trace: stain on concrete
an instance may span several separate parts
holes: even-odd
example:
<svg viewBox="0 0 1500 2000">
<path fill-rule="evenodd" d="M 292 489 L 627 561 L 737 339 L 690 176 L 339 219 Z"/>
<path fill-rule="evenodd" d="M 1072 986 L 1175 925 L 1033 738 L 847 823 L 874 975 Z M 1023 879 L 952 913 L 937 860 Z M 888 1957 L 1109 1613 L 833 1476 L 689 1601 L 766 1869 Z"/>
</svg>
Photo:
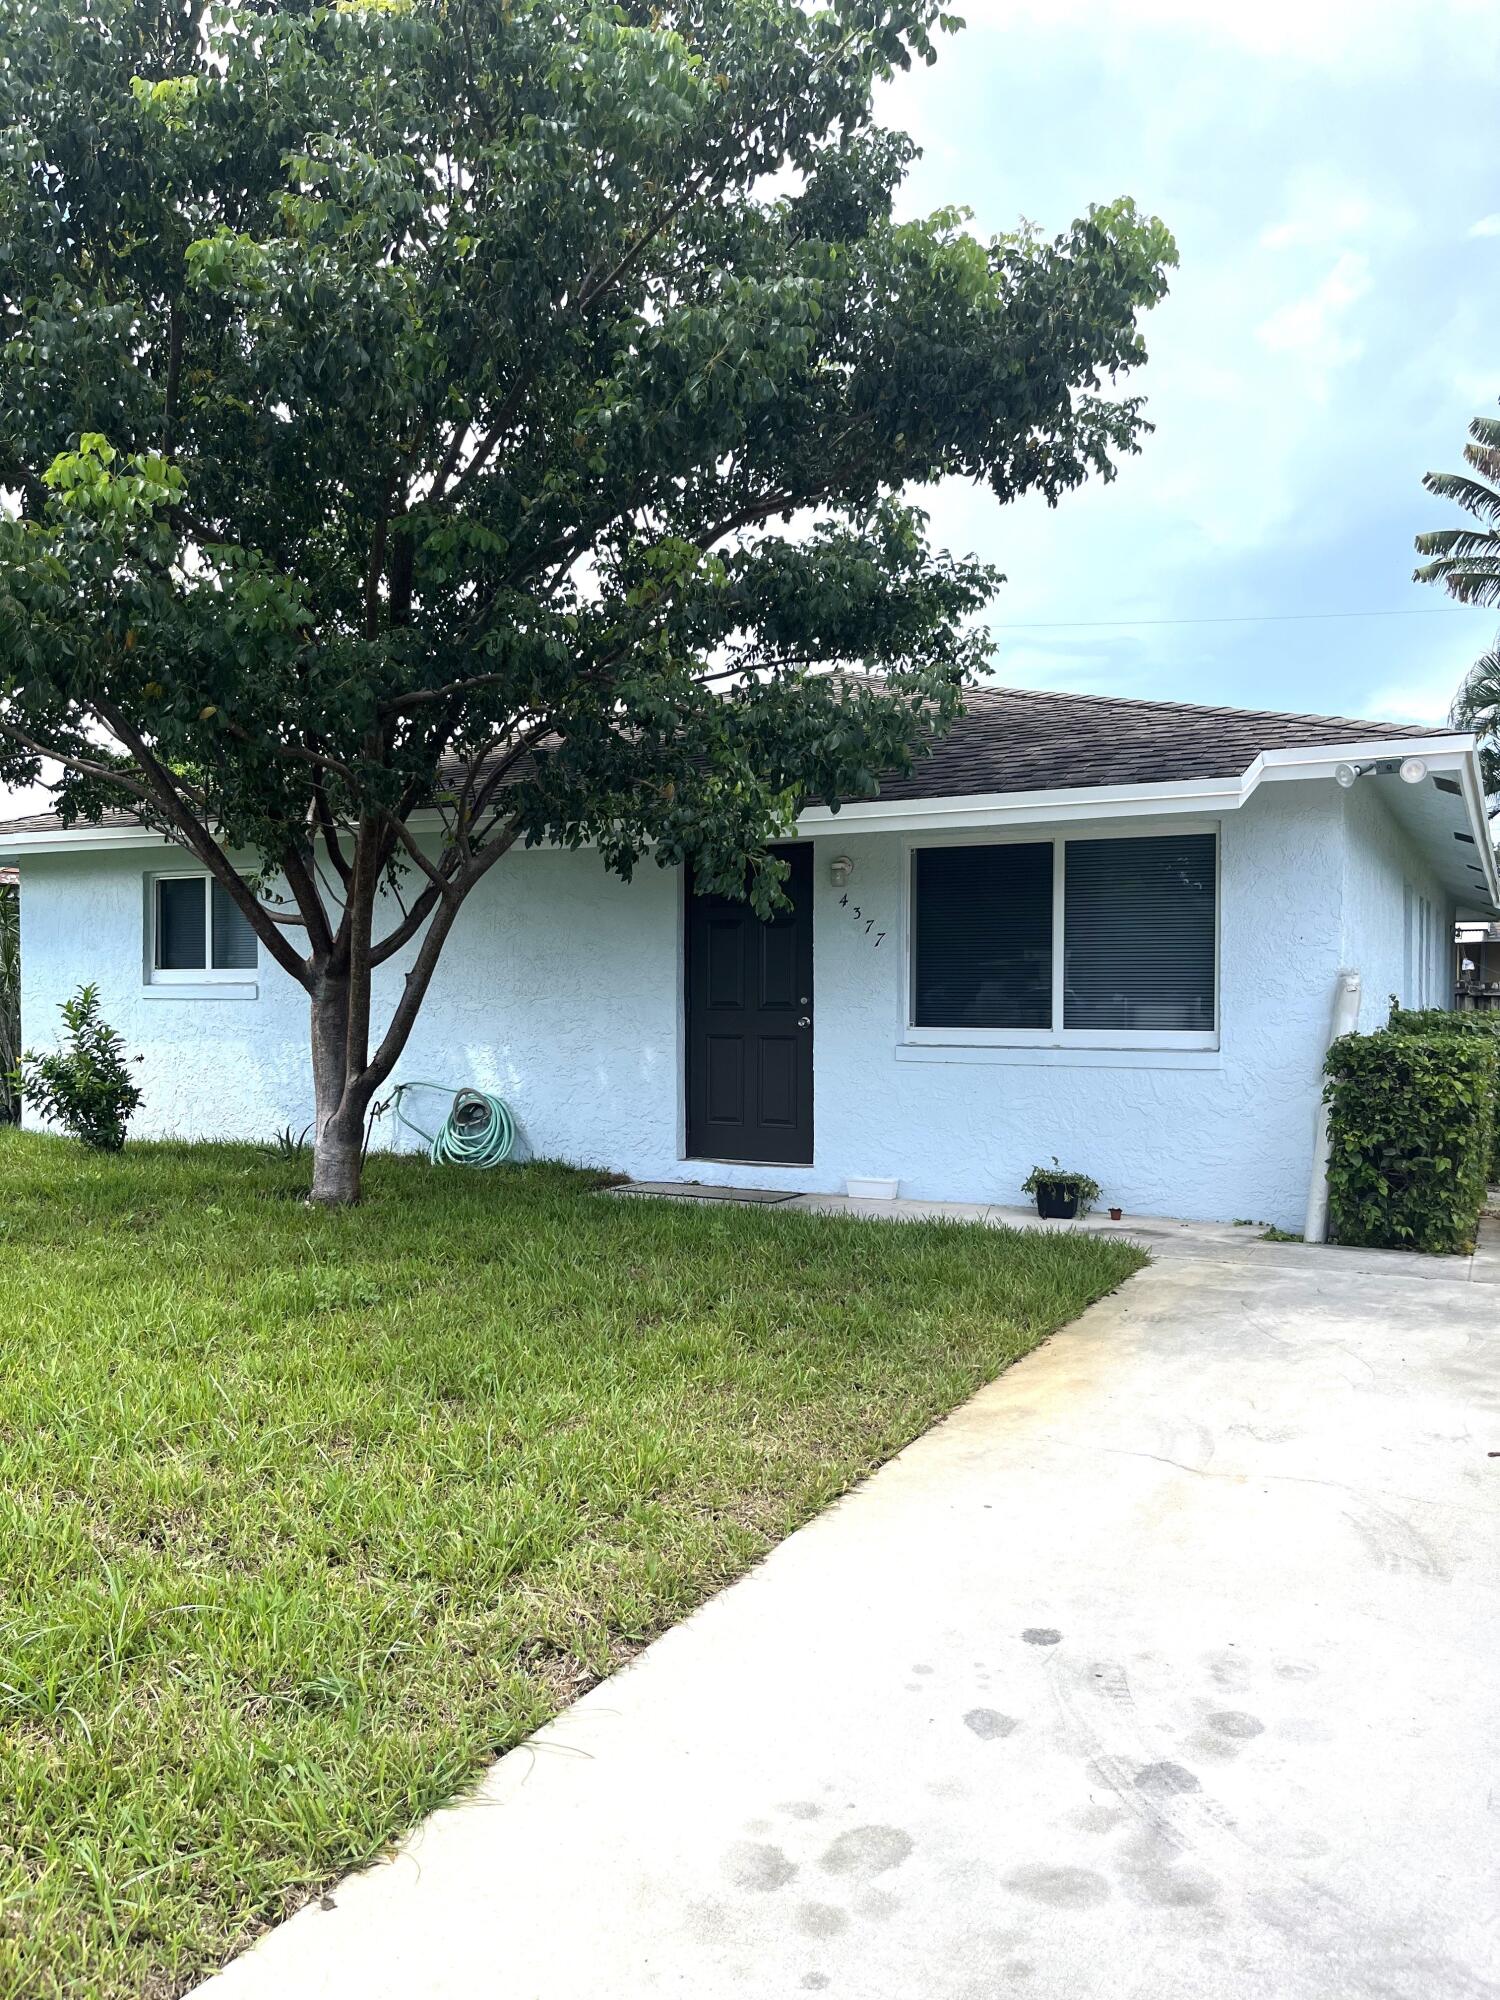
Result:
<svg viewBox="0 0 1500 2000">
<path fill-rule="evenodd" d="M 1146 1862 L 1124 1868 L 1121 1872 L 1122 1887 L 1132 1900 L 1156 1907 L 1183 1908 L 1203 1907 L 1213 1903 L 1217 1896 L 1217 1882 L 1207 1871 L 1190 1865 Z"/>
<path fill-rule="evenodd" d="M 1219 1686 L 1227 1690 L 1235 1690 L 1244 1686 L 1249 1677 L 1248 1666 L 1233 1651 L 1208 1656 L 1206 1662 L 1210 1675 Z"/>
<path fill-rule="evenodd" d="M 1283 1856 L 1295 1860 L 1312 1860 L 1327 1855 L 1331 1850 L 1331 1843 L 1328 1838 L 1312 1830 L 1279 1829 L 1277 1843 Z"/>
<path fill-rule="evenodd" d="M 778 1848 L 768 1844 L 745 1841 L 733 1844 L 725 1853 L 723 1865 L 725 1874 L 736 1887 L 750 1891 L 769 1892 L 782 1887 L 795 1876 L 798 1867 Z"/>
<path fill-rule="evenodd" d="M 918 1663 L 912 1666 L 910 1670 L 913 1674 L 926 1676 L 933 1674 L 934 1669 L 930 1664 Z"/>
<path fill-rule="evenodd" d="M 1092 1675 L 1097 1693 L 1117 1706 L 1128 1707 L 1133 1705 L 1133 1697 L 1125 1669 L 1120 1663 L 1112 1661 L 1102 1661 L 1095 1664 Z"/>
<path fill-rule="evenodd" d="M 1255 1716 L 1247 1712 L 1230 1710 L 1213 1713 L 1207 1719 L 1209 1727 L 1222 1736 L 1236 1740 L 1249 1740 L 1264 1732 L 1264 1724 Z"/>
<path fill-rule="evenodd" d="M 1343 1516 L 1363 1544 L 1372 1562 L 1386 1573 L 1408 1573 L 1429 1576 L 1446 1581 L 1450 1575 L 1450 1567 L 1433 1543 L 1410 1521 L 1394 1509 L 1379 1504 L 1366 1494 L 1357 1497 L 1356 1502 L 1343 1510 Z"/>
<path fill-rule="evenodd" d="M 1019 1726 L 1018 1719 L 989 1708 L 979 1707 L 967 1711 L 963 1717 L 964 1724 L 974 1735 L 985 1741 L 1002 1739 L 1008 1736 Z"/>
<path fill-rule="evenodd" d="M 1313 1663 L 1298 1661 L 1286 1661 L 1275 1666 L 1275 1673 L 1282 1679 L 1300 1682 L 1309 1681 L 1318 1677 L 1321 1670 Z"/>
<path fill-rule="evenodd" d="M 1241 1753 L 1244 1744 L 1216 1734 L 1205 1726 L 1184 1739 L 1180 1747 L 1196 1761 L 1226 1763 L 1234 1761 Z"/>
<path fill-rule="evenodd" d="M 969 1796 L 970 1787 L 961 1780 L 953 1779 L 927 1781 L 924 1788 L 930 1795 L 937 1798 L 958 1800 Z"/>
<path fill-rule="evenodd" d="M 795 1819 L 807 1821 L 821 1817 L 822 1807 L 813 1801 L 799 1800 L 786 1803 L 779 1809 L 785 1814 Z"/>
<path fill-rule="evenodd" d="M 836 1905 L 821 1903 L 806 1903 L 799 1907 L 796 1916 L 797 1927 L 805 1935 L 821 1938 L 834 1937 L 847 1928 L 849 1921 L 848 1912 Z"/>
<path fill-rule="evenodd" d="M 1118 1826 L 1127 1816 L 1123 1808 L 1100 1804 L 1094 1804 L 1083 1809 L 1075 1815 L 1074 1823 L 1081 1831 L 1099 1834 L 1109 1832 Z"/>
<path fill-rule="evenodd" d="M 1163 1829 L 1144 1830 L 1123 1842 L 1117 1855 L 1120 1884 L 1125 1894 L 1134 1902 L 1145 1905 L 1181 1909 L 1205 1907 L 1217 1901 L 1218 1883 L 1209 1872 L 1184 1858 L 1180 1835 Z"/>
<path fill-rule="evenodd" d="M 1002 1972 L 1011 1980 L 1018 1983 L 1023 1983 L 1035 1977 L 1036 1969 L 1033 1963 L 1023 1958 L 1016 1958 L 1006 1962 L 1002 1967 Z"/>
<path fill-rule="evenodd" d="M 1108 1881 L 1097 1872 L 1079 1867 L 1030 1864 L 1012 1871 L 1004 1879 L 1006 1886 L 1033 1900 L 1055 1908 L 1080 1908 L 1097 1906 L 1110 1899 L 1111 1891 Z"/>
<path fill-rule="evenodd" d="M 872 1921 L 879 1922 L 887 1921 L 901 1909 L 901 1900 L 887 1890 L 875 1889 L 863 1892 L 856 1901 L 855 1908 L 858 1914 Z"/>
<path fill-rule="evenodd" d="M 813 1971 L 804 1975 L 801 1981 L 801 1985 L 804 1990 L 822 1990 L 828 1987 L 830 1983 L 829 1975 L 821 1972 Z"/>
<path fill-rule="evenodd" d="M 869 1879 L 898 1867 L 907 1859 L 914 1847 L 913 1839 L 904 1829 L 885 1825 L 867 1825 L 850 1829 L 836 1838 L 824 1852 L 820 1864 L 825 1871 L 859 1880 Z"/>
<path fill-rule="evenodd" d="M 1169 1761 L 1163 1761 L 1144 1766 L 1136 1772 L 1134 1780 L 1135 1787 L 1153 1797 L 1166 1797 L 1199 1791 L 1201 1787 L 1199 1779 L 1182 1765 Z"/>
<path fill-rule="evenodd" d="M 1061 1632 L 1055 1628 L 1045 1627 L 1034 1627 L 1024 1629 L 1021 1634 L 1022 1642 L 1035 1646 L 1051 1646 L 1060 1643 L 1063 1636 Z"/>
</svg>

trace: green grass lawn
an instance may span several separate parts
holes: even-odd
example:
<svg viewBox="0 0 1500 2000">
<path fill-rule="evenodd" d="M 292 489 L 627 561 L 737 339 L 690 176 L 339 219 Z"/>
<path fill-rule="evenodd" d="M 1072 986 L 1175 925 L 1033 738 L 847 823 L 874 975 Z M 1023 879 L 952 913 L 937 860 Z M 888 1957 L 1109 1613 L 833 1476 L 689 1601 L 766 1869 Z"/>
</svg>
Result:
<svg viewBox="0 0 1500 2000">
<path fill-rule="evenodd" d="M 64 1142 L 4 1133 L 0 1156 L 0 1993 L 165 2000 L 349 1866 L 364 1862 L 569 1700 L 1143 1261 L 1134 1249 L 1105 1240 L 609 1199 L 590 1177 L 540 1165 L 481 1175 L 377 1159 L 360 1210 L 312 1213 L 298 1200 L 308 1168 L 243 1147 L 141 1146 L 105 1160 Z"/>
</svg>

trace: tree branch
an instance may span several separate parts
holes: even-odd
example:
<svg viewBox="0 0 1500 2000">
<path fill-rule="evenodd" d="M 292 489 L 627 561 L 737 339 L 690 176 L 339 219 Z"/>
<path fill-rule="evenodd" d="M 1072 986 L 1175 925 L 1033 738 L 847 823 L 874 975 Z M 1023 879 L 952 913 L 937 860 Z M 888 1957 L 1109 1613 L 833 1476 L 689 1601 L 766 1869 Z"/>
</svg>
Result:
<svg viewBox="0 0 1500 2000">
<path fill-rule="evenodd" d="M 445 943 L 465 899 L 476 884 L 508 850 L 520 833 L 519 823 L 512 823 L 505 835 L 488 848 L 456 884 L 457 893 L 451 901 L 444 899 L 436 910 L 409 972 L 381 1043 L 359 1081 L 361 1088 L 375 1089 L 386 1080 L 399 1057 L 414 1024 Z"/>
<path fill-rule="evenodd" d="M 313 981 L 309 965 L 293 950 L 202 822 L 194 818 L 177 788 L 175 777 L 158 761 L 138 733 L 112 705 L 98 700 L 94 705 L 97 714 L 132 755 L 144 775 L 153 801 L 178 829 L 188 847 L 228 893 L 282 969 L 311 992 Z"/>
</svg>

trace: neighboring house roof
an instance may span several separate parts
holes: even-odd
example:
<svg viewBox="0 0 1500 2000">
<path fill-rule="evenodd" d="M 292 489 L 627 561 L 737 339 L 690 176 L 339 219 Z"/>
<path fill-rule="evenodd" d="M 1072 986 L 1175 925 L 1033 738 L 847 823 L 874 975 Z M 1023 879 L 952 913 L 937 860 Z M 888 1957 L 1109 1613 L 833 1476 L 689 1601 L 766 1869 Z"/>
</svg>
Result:
<svg viewBox="0 0 1500 2000">
<path fill-rule="evenodd" d="M 801 816 L 805 831 L 880 826 L 908 831 L 921 825 L 992 824 L 1046 816 L 1058 810 L 1081 817 L 1115 812 L 1233 810 L 1268 779 L 1330 778 L 1344 751 L 1380 761 L 1383 776 L 1394 773 L 1393 759 L 1420 753 L 1441 776 L 1416 788 L 1397 784 L 1385 793 L 1409 831 L 1435 855 L 1456 893 L 1468 893 L 1486 907 L 1500 899 L 1472 733 L 1379 721 L 985 686 L 968 690 L 966 712 L 908 774 L 887 774 L 876 797 L 847 804 L 839 815 L 815 804 Z M 131 814 L 118 812 L 67 833 L 54 815 L 34 815 L 0 825 L 0 856 L 77 844 L 107 845 L 147 837 Z"/>
</svg>

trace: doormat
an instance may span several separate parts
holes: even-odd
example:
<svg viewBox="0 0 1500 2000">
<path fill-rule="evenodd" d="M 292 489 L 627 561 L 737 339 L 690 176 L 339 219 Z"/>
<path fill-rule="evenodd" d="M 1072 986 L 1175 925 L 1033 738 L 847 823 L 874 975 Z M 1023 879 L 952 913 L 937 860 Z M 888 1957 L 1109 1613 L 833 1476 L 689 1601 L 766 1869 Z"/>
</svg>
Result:
<svg viewBox="0 0 1500 2000">
<path fill-rule="evenodd" d="M 616 1186 L 609 1191 L 618 1196 L 630 1197 L 634 1196 L 691 1200 L 702 1202 L 725 1202 L 746 1205 L 774 1205 L 796 1199 L 795 1191 L 733 1187 L 690 1182 L 668 1183 L 643 1183 L 627 1182 Z"/>
</svg>

